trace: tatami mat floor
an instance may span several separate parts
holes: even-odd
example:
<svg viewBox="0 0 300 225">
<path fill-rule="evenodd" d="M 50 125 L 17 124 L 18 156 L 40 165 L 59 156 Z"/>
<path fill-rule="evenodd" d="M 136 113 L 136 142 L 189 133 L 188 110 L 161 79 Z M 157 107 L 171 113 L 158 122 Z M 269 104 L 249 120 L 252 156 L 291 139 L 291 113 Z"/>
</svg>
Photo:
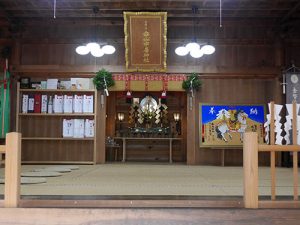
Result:
<svg viewBox="0 0 300 225">
<path fill-rule="evenodd" d="M 123 196 L 130 195 L 152 195 L 201 196 L 242 196 L 243 192 L 243 180 L 242 176 L 243 172 L 242 167 L 197 166 L 190 166 L 179 164 L 141 164 L 129 163 L 123 164 L 88 165 L 80 165 L 78 170 L 74 170 L 59 177 L 47 177 L 47 182 L 40 184 L 27 184 L 21 186 L 21 194 L 24 195 L 117 195 Z M 277 188 L 276 186 L 277 195 L 287 196 L 293 194 L 293 179 L 292 168 L 277 168 Z M 260 195 L 270 195 L 270 168 L 261 167 L 259 170 L 259 189 Z M 49 167 L 49 165 L 22 165 L 22 171 L 24 172 L 39 168 Z M 0 184 L 0 194 L 3 194 L 4 185 Z M 4 169 L 0 168 L 0 176 L 4 177 Z"/>
</svg>

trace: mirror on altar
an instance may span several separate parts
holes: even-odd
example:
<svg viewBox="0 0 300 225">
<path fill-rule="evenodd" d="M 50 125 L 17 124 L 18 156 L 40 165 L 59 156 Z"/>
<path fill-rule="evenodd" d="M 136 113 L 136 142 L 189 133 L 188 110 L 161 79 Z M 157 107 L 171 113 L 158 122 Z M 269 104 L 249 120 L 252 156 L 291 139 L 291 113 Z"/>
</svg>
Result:
<svg viewBox="0 0 300 225">
<path fill-rule="evenodd" d="M 158 109 L 158 105 L 156 100 L 151 96 L 147 96 L 142 99 L 140 104 L 140 108 L 142 112 L 142 115 L 146 121 L 147 123 L 147 120 L 151 120 L 155 115 L 156 110 Z"/>
</svg>

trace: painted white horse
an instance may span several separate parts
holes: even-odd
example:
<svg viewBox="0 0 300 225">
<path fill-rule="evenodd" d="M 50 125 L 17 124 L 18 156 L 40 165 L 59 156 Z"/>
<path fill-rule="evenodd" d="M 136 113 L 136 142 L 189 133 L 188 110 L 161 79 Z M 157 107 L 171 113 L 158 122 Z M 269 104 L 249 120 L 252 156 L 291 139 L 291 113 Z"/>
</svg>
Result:
<svg viewBox="0 0 300 225">
<path fill-rule="evenodd" d="M 247 126 L 247 122 L 248 114 L 244 113 L 246 112 L 240 111 L 237 116 L 237 118 L 240 124 L 240 128 L 236 131 L 240 133 L 240 139 L 242 143 L 243 141 L 244 133 L 245 133 Z"/>
<path fill-rule="evenodd" d="M 217 115 L 217 119 L 221 119 L 221 122 L 216 125 L 216 127 L 217 137 L 226 142 L 228 142 L 228 141 L 225 136 L 226 132 L 231 140 L 232 139 L 231 132 L 236 132 L 240 133 L 240 139 L 242 143 L 243 141 L 243 137 L 247 127 L 247 120 L 248 116 L 245 112 L 241 111 L 237 112 L 233 114 L 233 110 L 228 111 L 224 109 L 221 109 Z"/>
<path fill-rule="evenodd" d="M 230 118 L 230 114 L 227 110 L 223 109 L 221 109 L 216 116 L 217 116 L 217 119 L 221 119 L 222 120 L 216 127 L 217 137 L 226 142 L 227 142 L 227 139 L 225 137 L 226 132 L 231 140 L 232 138 L 227 122 Z"/>
</svg>

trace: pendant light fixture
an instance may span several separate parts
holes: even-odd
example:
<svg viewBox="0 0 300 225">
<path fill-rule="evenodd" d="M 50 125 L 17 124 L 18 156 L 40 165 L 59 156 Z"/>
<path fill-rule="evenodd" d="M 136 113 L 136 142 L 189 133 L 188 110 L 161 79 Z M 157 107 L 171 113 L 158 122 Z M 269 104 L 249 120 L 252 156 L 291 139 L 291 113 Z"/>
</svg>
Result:
<svg viewBox="0 0 300 225">
<path fill-rule="evenodd" d="M 96 42 L 96 36 L 97 31 L 96 20 L 96 16 L 99 11 L 99 8 L 95 6 L 93 7 L 94 19 L 94 41 L 92 41 L 88 43 L 85 45 L 78 46 L 76 49 L 76 53 L 80 55 L 86 55 L 90 53 L 91 53 L 92 56 L 97 57 L 101 57 L 105 55 L 106 54 L 113 54 L 115 51 L 116 50 L 114 46 L 105 44 L 101 44 L 103 45 L 102 48 L 100 44 Z"/>
<path fill-rule="evenodd" d="M 193 19 L 193 40 L 189 43 L 184 46 L 180 46 L 175 49 L 175 53 L 180 56 L 185 56 L 189 54 L 194 58 L 199 58 L 203 56 L 204 55 L 209 55 L 214 53 L 215 51 L 215 47 L 206 43 L 197 43 L 196 34 L 196 15 L 198 11 L 198 8 L 195 6 L 192 7 Z"/>
</svg>

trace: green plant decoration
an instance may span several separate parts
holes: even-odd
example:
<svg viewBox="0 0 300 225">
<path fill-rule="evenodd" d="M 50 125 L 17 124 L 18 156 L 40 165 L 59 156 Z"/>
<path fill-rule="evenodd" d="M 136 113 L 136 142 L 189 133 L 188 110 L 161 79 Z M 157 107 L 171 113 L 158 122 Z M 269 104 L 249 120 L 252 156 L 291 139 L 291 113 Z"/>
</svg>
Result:
<svg viewBox="0 0 300 225">
<path fill-rule="evenodd" d="M 196 90 L 197 92 L 200 88 L 202 84 L 202 83 L 197 73 L 193 73 L 188 76 L 187 80 L 183 81 L 182 84 L 182 88 L 186 90 L 187 91 Z"/>
<path fill-rule="evenodd" d="M 93 82 L 97 90 L 101 90 L 102 91 L 112 86 L 114 86 L 115 82 L 113 79 L 112 74 L 112 73 L 104 69 L 102 69 L 98 71 L 93 79 Z"/>
</svg>

